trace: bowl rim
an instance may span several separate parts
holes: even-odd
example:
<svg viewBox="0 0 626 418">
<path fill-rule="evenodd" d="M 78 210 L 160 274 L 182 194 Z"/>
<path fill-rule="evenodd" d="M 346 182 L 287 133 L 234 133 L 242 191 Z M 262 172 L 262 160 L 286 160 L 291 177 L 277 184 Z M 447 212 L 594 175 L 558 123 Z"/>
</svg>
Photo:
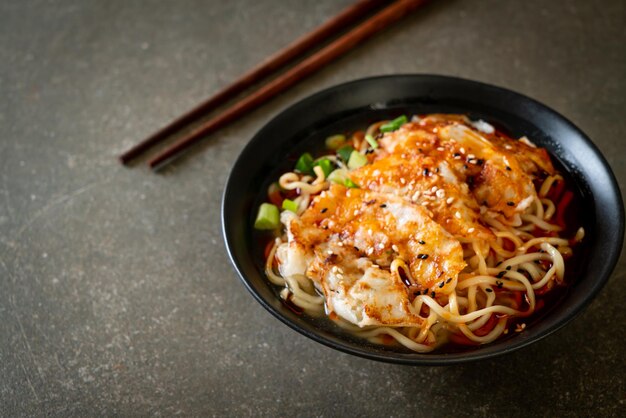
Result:
<svg viewBox="0 0 626 418">
<path fill-rule="evenodd" d="M 619 259 L 624 239 L 624 204 L 617 180 L 609 164 L 598 148 L 588 136 L 571 121 L 555 110 L 533 98 L 506 88 L 482 82 L 459 77 L 426 73 L 404 73 L 383 75 L 361 78 L 329 86 L 288 105 L 272 116 L 253 136 L 239 153 L 227 178 L 222 196 L 221 212 L 222 234 L 229 259 L 243 284 L 257 301 L 275 317 L 295 331 L 319 343 L 342 352 L 382 362 L 411 365 L 421 365 L 436 366 L 457 364 L 497 357 L 519 350 L 552 334 L 562 328 L 580 314 L 592 301 L 608 281 Z M 540 331 L 531 338 L 518 338 L 497 350 L 488 350 L 489 344 L 464 352 L 447 354 L 423 353 L 375 352 L 352 345 L 347 341 L 341 343 L 327 338 L 309 329 L 298 324 L 284 316 L 266 301 L 243 273 L 234 249 L 234 237 L 230 237 L 228 229 L 229 223 L 228 209 L 233 192 L 230 187 L 238 172 L 237 168 L 242 165 L 243 158 L 263 137 L 265 132 L 282 117 L 308 105 L 340 89 L 353 87 L 365 83 L 373 83 L 402 78 L 419 79 L 425 82 L 429 81 L 459 83 L 467 84 L 479 89 L 488 89 L 500 94 L 510 95 L 535 106 L 565 124 L 568 128 L 577 133 L 606 172 L 610 183 L 606 185 L 617 204 L 613 209 L 618 215 L 613 224 L 617 238 L 609 258 L 605 260 L 604 274 L 594 280 L 594 285 L 581 302 L 565 313 L 561 319 L 550 327 Z"/>
</svg>

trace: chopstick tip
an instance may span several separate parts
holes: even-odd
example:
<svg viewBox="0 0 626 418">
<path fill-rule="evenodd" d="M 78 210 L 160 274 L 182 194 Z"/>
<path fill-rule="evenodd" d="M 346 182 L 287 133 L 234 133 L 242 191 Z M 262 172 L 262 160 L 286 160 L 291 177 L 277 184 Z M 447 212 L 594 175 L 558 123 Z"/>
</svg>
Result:
<svg viewBox="0 0 626 418">
<path fill-rule="evenodd" d="M 117 158 L 120 164 L 125 165 L 123 166 L 128 166 L 128 162 L 131 160 L 124 155 L 119 155 Z"/>
</svg>

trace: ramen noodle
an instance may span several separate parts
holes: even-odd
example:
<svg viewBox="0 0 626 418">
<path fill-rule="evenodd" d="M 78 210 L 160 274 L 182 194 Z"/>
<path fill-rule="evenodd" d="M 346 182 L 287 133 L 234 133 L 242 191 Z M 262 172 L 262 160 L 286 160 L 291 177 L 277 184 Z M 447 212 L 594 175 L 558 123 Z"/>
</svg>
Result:
<svg viewBox="0 0 626 418">
<path fill-rule="evenodd" d="M 572 247 L 583 239 L 584 229 L 565 229 L 565 211 L 574 194 L 566 189 L 563 177 L 555 168 L 546 150 L 535 146 L 528 138 L 512 139 L 484 121 L 473 121 L 462 115 L 432 114 L 377 122 L 349 136 L 335 135 L 326 140 L 327 152 L 317 158 L 308 153 L 301 155 L 292 171 L 284 173 L 269 189 L 267 202 L 260 207 L 254 227 L 275 233 L 267 247 L 265 268 L 268 281 L 280 287 L 279 296 L 288 304 L 311 315 L 325 315 L 347 331 L 375 343 L 399 344 L 417 352 L 428 352 L 449 343 L 476 345 L 490 343 L 505 334 L 524 331 L 526 319 L 542 307 L 542 297 L 565 284 L 565 260 L 572 255 Z"/>
</svg>

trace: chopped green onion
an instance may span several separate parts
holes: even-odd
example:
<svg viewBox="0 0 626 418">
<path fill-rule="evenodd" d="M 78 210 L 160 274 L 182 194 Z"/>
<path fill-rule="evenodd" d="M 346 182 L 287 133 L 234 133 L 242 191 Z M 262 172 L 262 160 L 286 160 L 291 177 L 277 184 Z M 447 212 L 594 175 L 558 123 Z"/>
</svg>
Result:
<svg viewBox="0 0 626 418">
<path fill-rule="evenodd" d="M 343 185 L 347 176 L 347 171 L 344 169 L 336 169 L 328 176 L 327 180 L 333 183 L 339 184 Z"/>
<path fill-rule="evenodd" d="M 369 143 L 372 148 L 372 149 L 376 149 L 380 146 L 379 145 L 377 141 L 372 135 L 368 134 L 365 135 L 365 140 Z"/>
<path fill-rule="evenodd" d="M 278 207 L 272 204 L 268 203 L 262 203 L 259 208 L 258 214 L 254 224 L 254 229 L 265 230 L 270 230 L 278 228 L 280 225 L 279 216 L 279 212 Z"/>
<path fill-rule="evenodd" d="M 340 148 L 345 143 L 346 139 L 345 135 L 344 135 L 338 134 L 340 135 L 335 135 L 327 137 L 325 142 L 326 148 L 332 150 L 336 150 Z"/>
<path fill-rule="evenodd" d="M 346 187 L 351 188 L 358 188 L 360 187 L 349 178 L 346 178 L 344 184 Z"/>
<path fill-rule="evenodd" d="M 345 145 L 337 150 L 337 153 L 342 160 L 347 163 L 349 159 L 351 154 L 354 150 L 354 148 L 353 147 L 349 145 Z"/>
<path fill-rule="evenodd" d="M 295 170 L 301 173 L 309 174 L 313 174 L 313 170 L 312 172 L 314 162 L 313 157 L 308 152 L 301 155 L 296 164 Z"/>
<path fill-rule="evenodd" d="M 324 174 L 325 178 L 327 178 L 329 174 L 333 171 L 334 167 L 334 163 L 330 160 L 327 158 L 323 158 L 315 162 L 314 166 L 319 166 L 321 167 Z"/>
<path fill-rule="evenodd" d="M 359 188 L 359 186 L 352 181 L 348 176 L 347 170 L 343 169 L 336 169 L 328 176 L 328 180 L 333 183 L 342 185 L 351 188 Z"/>
<path fill-rule="evenodd" d="M 402 125 L 408 121 L 407 117 L 403 115 L 383 125 L 379 128 L 380 131 L 385 133 L 394 131 L 400 128 Z"/>
<path fill-rule="evenodd" d="M 298 204 L 296 202 L 289 199 L 284 199 L 282 204 L 282 208 L 286 210 L 288 210 L 292 212 L 297 213 L 298 208 Z"/>
<path fill-rule="evenodd" d="M 366 156 L 355 150 L 351 154 L 347 164 L 349 169 L 355 169 L 364 166 L 368 161 Z"/>
</svg>

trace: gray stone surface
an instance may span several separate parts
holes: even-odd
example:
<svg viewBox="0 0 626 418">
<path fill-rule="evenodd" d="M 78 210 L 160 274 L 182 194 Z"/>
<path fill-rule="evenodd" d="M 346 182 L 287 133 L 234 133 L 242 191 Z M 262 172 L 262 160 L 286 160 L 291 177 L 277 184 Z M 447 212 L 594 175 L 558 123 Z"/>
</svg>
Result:
<svg viewBox="0 0 626 418">
<path fill-rule="evenodd" d="M 118 165 L 115 156 L 285 44 L 340 10 L 348 1 L 109 1 L 1 1 L 0 6 L 0 416 L 196 415 L 207 416 L 626 416 L 624 313 L 626 260 L 622 257 L 612 279 L 591 306 L 565 329 L 530 347 L 496 360 L 451 367 L 417 368 L 377 363 L 336 352 L 289 330 L 263 310 L 246 291 L 229 264 L 221 237 L 219 211 L 222 190 L 230 167 L 244 145 L 265 122 L 287 105 L 324 87 L 369 75 L 416 72 L 451 74 L 493 83 L 525 93 L 557 109 L 587 132 L 608 158 L 622 186 L 626 183 L 625 151 L 626 59 L 624 28 L 626 14 L 624 1 L 465 1 L 441 0 L 370 41 L 300 85 L 205 142 L 157 176 L 140 164 L 129 170 Z"/>
</svg>

